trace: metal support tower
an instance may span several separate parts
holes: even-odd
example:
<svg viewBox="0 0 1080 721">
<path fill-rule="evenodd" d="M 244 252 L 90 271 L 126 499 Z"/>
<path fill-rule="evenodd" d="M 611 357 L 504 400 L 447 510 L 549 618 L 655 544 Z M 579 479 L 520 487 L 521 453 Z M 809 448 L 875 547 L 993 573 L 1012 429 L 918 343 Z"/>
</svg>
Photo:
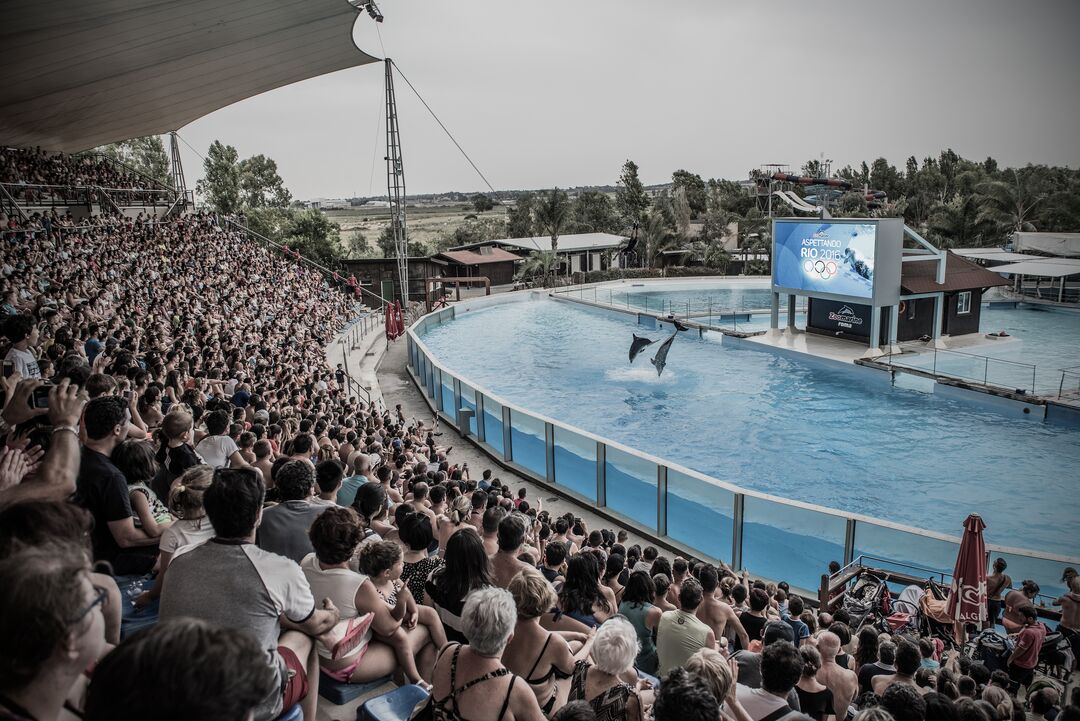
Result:
<svg viewBox="0 0 1080 721">
<path fill-rule="evenodd" d="M 407 308 L 409 297 L 407 256 L 408 252 L 405 195 L 406 193 L 395 97 L 392 75 L 393 63 L 390 58 L 385 58 L 385 65 L 387 154 L 385 158 L 387 165 L 388 199 L 390 206 L 391 226 L 393 230 L 402 304 L 403 308 Z"/>
<path fill-rule="evenodd" d="M 182 202 L 186 208 L 187 199 L 187 189 L 180 155 L 178 135 L 176 131 L 170 131 L 169 135 L 171 150 L 171 178 L 173 186 L 178 195 L 183 198 Z"/>
</svg>

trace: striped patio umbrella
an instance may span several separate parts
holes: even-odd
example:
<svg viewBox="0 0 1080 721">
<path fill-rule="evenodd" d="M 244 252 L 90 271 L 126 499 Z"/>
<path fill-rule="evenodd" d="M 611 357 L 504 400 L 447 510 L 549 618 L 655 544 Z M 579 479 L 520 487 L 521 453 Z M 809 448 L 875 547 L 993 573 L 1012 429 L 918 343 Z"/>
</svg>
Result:
<svg viewBox="0 0 1080 721">
<path fill-rule="evenodd" d="M 952 584 L 948 600 L 947 613 L 958 625 L 971 624 L 981 627 L 987 615 L 986 559 L 983 531 L 986 526 L 979 514 L 970 514 L 964 523 L 964 530 L 954 571 Z"/>
</svg>

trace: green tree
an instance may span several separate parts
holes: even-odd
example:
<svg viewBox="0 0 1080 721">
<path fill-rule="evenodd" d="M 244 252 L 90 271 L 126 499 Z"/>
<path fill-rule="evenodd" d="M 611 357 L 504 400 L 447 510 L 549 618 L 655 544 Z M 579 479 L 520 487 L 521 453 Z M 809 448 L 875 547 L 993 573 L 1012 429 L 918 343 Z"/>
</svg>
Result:
<svg viewBox="0 0 1080 721">
<path fill-rule="evenodd" d="M 557 188 L 540 194 L 534 210 L 534 220 L 536 228 L 540 233 L 550 236 L 551 242 L 551 251 L 557 255 L 559 237 L 567 227 L 571 219 L 571 204 L 566 192 Z"/>
<path fill-rule="evenodd" d="M 203 164 L 204 178 L 198 182 L 197 191 L 216 212 L 230 214 L 238 212 L 241 207 L 241 199 L 240 172 L 236 147 L 225 145 L 216 139 L 211 145 Z"/>
<path fill-rule="evenodd" d="M 672 174 L 673 192 L 681 188 L 685 191 L 686 199 L 689 205 L 692 219 L 696 219 L 706 212 L 707 196 L 706 184 L 698 174 L 692 173 L 683 169 L 679 169 Z"/>
<path fill-rule="evenodd" d="M 499 218 L 489 217 L 479 219 L 475 218 L 467 220 L 452 231 L 440 233 L 434 242 L 436 252 L 441 252 L 454 247 L 490 240 L 506 238 L 506 221 Z"/>
<path fill-rule="evenodd" d="M 707 196 L 707 212 L 711 209 L 720 209 L 741 216 L 757 205 L 756 199 L 747 193 L 745 189 L 737 183 L 729 180 L 714 180 L 709 180 L 709 192 Z"/>
<path fill-rule="evenodd" d="M 903 178 L 894 166 L 890 165 L 885 158 L 878 158 L 872 163 L 869 173 L 869 184 L 871 189 L 883 190 L 891 197 L 900 197 L 904 191 Z"/>
<path fill-rule="evenodd" d="M 962 196 L 957 194 L 950 201 L 936 206 L 929 218 L 928 232 L 935 242 L 946 248 L 975 247 L 983 245 L 995 235 L 994 223 L 988 221 L 977 197 L 973 195 Z"/>
<path fill-rule="evenodd" d="M 616 207 L 626 225 L 630 226 L 642 223 L 649 205 L 649 198 L 641 181 L 638 174 L 639 168 L 633 161 L 628 159 L 623 166 L 618 180 L 616 194 Z"/>
<path fill-rule="evenodd" d="M 377 240 L 377 244 L 384 258 L 393 258 L 396 254 L 396 247 L 395 236 L 392 225 L 387 224 L 384 228 Z"/>
<path fill-rule="evenodd" d="M 640 242 L 644 247 L 644 256 L 645 264 L 649 267 L 658 267 L 662 252 L 674 248 L 676 244 L 676 237 L 668 225 L 663 213 L 654 207 L 647 215 L 645 220 L 640 229 Z"/>
<path fill-rule="evenodd" d="M 721 242 L 717 241 L 713 241 L 708 244 L 704 253 L 703 262 L 706 267 L 719 269 L 723 275 L 726 271 L 730 264 L 731 260 L 731 255 L 723 246 Z"/>
<path fill-rule="evenodd" d="M 346 239 L 343 239 L 342 244 L 346 258 L 365 258 L 372 257 L 374 250 L 364 234 L 361 230 L 357 229 L 351 232 Z"/>
<path fill-rule="evenodd" d="M 250 229 L 266 237 L 279 242 L 283 242 L 290 232 L 294 211 L 288 209 L 266 207 L 249 209 L 245 213 L 245 225 Z"/>
<path fill-rule="evenodd" d="M 741 214 L 726 210 L 720 203 L 712 204 L 706 213 L 699 237 L 703 242 L 710 243 L 716 241 L 722 243 L 729 234 L 729 228 L 732 223 L 738 223 Z"/>
<path fill-rule="evenodd" d="M 613 203 L 611 199 L 607 194 L 597 191 L 584 191 L 572 200 L 572 217 L 568 230 L 572 232 L 588 232 L 617 233 L 620 229 L 621 224 Z"/>
<path fill-rule="evenodd" d="M 1005 179 L 986 182 L 979 187 L 978 191 L 981 197 L 985 218 L 998 224 L 1004 233 L 1036 229 L 1032 223 L 1036 207 L 1046 199 L 1047 195 L 1042 186 L 1039 168 L 1035 166 L 1029 166 L 1020 170 L 1014 169 L 1005 173 Z"/>
<path fill-rule="evenodd" d="M 245 206 L 249 208 L 270 207 L 287 207 L 291 200 L 291 194 L 285 187 L 274 160 L 264 155 L 260 154 L 241 161 L 238 166 L 240 181 L 241 198 Z"/>
<path fill-rule="evenodd" d="M 675 189 L 672 200 L 672 207 L 675 225 L 678 235 L 684 242 L 689 240 L 690 221 L 692 213 L 685 188 L 680 186 Z"/>
<path fill-rule="evenodd" d="M 768 218 L 761 213 L 757 208 L 752 208 L 739 222 L 739 245 L 744 254 L 744 261 L 751 254 L 763 253 L 771 257 L 771 224 Z"/>
<path fill-rule="evenodd" d="M 479 213 L 492 210 L 494 207 L 494 203 L 491 197 L 485 194 L 477 193 L 472 197 L 471 201 L 477 213 Z"/>
<path fill-rule="evenodd" d="M 672 233 L 676 232 L 677 228 L 677 224 L 675 214 L 674 200 L 671 194 L 666 188 L 657 193 L 652 202 L 651 207 L 651 211 L 660 215 L 667 229 Z"/>
<path fill-rule="evenodd" d="M 530 193 L 518 197 L 515 204 L 509 207 L 507 211 L 507 236 L 511 238 L 522 238 L 533 237 L 535 233 L 532 217 L 532 209 L 535 203 L 535 197 Z"/>
<path fill-rule="evenodd" d="M 817 178 L 823 176 L 823 167 L 822 162 L 818 159 L 812 159 L 804 163 L 801 169 L 802 175 Z"/>
<path fill-rule="evenodd" d="M 556 254 L 550 251 L 541 251 L 530 254 L 519 266 L 515 278 L 521 281 L 542 282 L 546 283 L 554 272 L 557 260 Z"/>
<path fill-rule="evenodd" d="M 868 210 L 867 204 L 864 195 L 861 191 L 849 191 L 842 194 L 839 199 L 837 204 L 837 208 L 840 214 L 845 217 L 866 217 Z"/>
<path fill-rule="evenodd" d="M 287 230 L 286 243 L 306 257 L 326 265 L 335 265 L 338 258 L 338 252 L 340 225 L 329 220 L 326 214 L 316 208 L 299 211 L 294 211 Z"/>
<path fill-rule="evenodd" d="M 396 247 L 393 229 L 389 222 L 384 228 L 376 242 L 384 258 L 392 258 L 396 257 Z M 428 249 L 426 245 L 418 241 L 409 240 L 407 243 L 407 253 L 408 257 L 422 257 L 428 255 Z"/>
<path fill-rule="evenodd" d="M 171 186 L 169 157 L 165 150 L 161 136 L 153 135 L 126 140 L 96 148 L 95 151 L 118 163 L 125 165 L 159 183 Z"/>
<path fill-rule="evenodd" d="M 1052 232 L 1068 232 L 1080 229 L 1080 173 L 1075 173 L 1073 179 L 1064 183 L 1047 198 L 1046 203 L 1039 208 L 1039 227 L 1045 231 Z"/>
</svg>

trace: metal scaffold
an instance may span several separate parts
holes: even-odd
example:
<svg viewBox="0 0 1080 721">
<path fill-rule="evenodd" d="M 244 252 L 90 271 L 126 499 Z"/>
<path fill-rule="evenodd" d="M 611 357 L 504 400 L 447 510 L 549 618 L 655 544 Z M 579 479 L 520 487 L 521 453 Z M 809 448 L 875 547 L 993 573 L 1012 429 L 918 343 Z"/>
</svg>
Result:
<svg viewBox="0 0 1080 721">
<path fill-rule="evenodd" d="M 403 308 L 407 308 L 409 300 L 408 249 L 405 197 L 406 192 L 395 96 L 393 81 L 393 61 L 387 57 L 385 64 L 387 154 L 385 158 L 387 165 L 388 198 L 390 207 L 391 226 L 393 231 L 400 287 L 400 295 Z"/>
<path fill-rule="evenodd" d="M 180 156 L 179 143 L 178 135 L 176 131 L 169 132 L 171 152 L 171 178 L 174 189 L 178 195 L 186 199 L 187 191 L 183 168 Z"/>
</svg>

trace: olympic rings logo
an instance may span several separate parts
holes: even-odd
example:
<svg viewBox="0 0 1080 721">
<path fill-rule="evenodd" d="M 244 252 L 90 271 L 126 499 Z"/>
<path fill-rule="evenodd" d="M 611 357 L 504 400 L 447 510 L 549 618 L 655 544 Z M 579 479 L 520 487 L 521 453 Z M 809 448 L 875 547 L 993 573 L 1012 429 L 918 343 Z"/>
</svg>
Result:
<svg viewBox="0 0 1080 721">
<path fill-rule="evenodd" d="M 826 281 L 837 274 L 837 264 L 832 261 L 827 261 L 819 260 L 815 261 L 807 259 L 803 263 L 803 269 L 806 274 L 813 274 Z"/>
</svg>

